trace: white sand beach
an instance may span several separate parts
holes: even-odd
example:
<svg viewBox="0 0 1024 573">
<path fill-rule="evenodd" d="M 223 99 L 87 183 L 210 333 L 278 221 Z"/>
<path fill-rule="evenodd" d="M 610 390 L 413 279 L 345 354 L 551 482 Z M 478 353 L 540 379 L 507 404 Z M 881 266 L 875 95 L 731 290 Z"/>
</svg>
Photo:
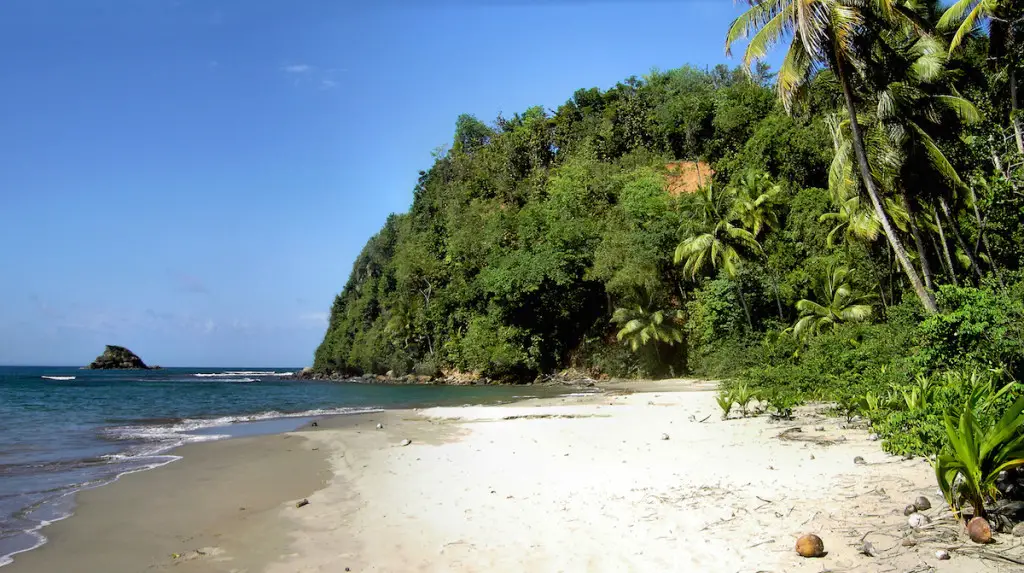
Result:
<svg viewBox="0 0 1024 573">
<path fill-rule="evenodd" d="M 76 563 L 80 570 L 104 554 L 103 571 L 165 571 L 234 573 L 535 571 L 540 572 L 801 572 L 1020 571 L 1019 566 L 998 557 L 1023 558 L 1022 540 L 1005 534 L 986 547 L 971 544 L 938 495 L 931 466 L 920 458 L 907 460 L 885 454 L 864 430 L 804 407 L 793 421 L 771 421 L 765 416 L 721 420 L 711 383 L 671 382 L 620 385 L 603 394 L 528 401 L 512 405 L 389 411 L 371 415 L 337 417 L 296 433 L 193 446 L 192 452 L 220 450 L 219 455 L 185 455 L 172 482 L 170 468 L 135 474 L 101 490 L 102 504 L 86 495 L 79 515 L 69 519 L 51 544 L 15 562 L 12 572 L 53 571 Z M 931 499 L 931 527 L 911 531 L 902 509 L 921 494 Z M 232 477 L 232 457 L 278 468 L 269 479 Z M 812 532 L 824 539 L 826 557 L 801 559 L 793 549 L 797 537 Z M 194 494 L 209 482 L 236 484 L 218 488 L 216 496 Z M 934 552 L 948 549 L 952 559 L 940 561 Z M 153 501 L 156 487 L 166 490 L 161 503 Z M 875 556 L 863 554 L 864 540 L 871 543 Z M 139 535 L 164 541 L 136 544 Z M 621 393 L 623 386 L 642 392 Z"/>
</svg>

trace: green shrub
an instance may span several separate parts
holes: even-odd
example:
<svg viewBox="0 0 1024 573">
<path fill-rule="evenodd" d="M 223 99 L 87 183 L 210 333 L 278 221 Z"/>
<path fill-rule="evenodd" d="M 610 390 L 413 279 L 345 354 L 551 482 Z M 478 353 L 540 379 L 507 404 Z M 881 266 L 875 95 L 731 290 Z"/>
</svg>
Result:
<svg viewBox="0 0 1024 573">
<path fill-rule="evenodd" d="M 1005 368 L 1017 380 L 1024 374 L 1024 302 L 989 285 L 983 288 L 946 286 L 938 290 L 937 301 L 942 311 L 923 320 L 918 330 L 921 349 L 917 364 L 926 371 L 978 367 L 984 368 Z"/>
<path fill-rule="evenodd" d="M 944 416 L 947 449 L 936 458 L 935 469 L 940 488 L 951 507 L 958 513 L 966 502 L 971 504 L 975 516 L 986 516 L 985 502 L 997 497 L 996 480 L 1001 472 L 1024 465 L 1024 398 L 1020 398 L 996 420 L 991 411 L 976 412 L 968 403 L 957 410 L 953 409 Z"/>
</svg>

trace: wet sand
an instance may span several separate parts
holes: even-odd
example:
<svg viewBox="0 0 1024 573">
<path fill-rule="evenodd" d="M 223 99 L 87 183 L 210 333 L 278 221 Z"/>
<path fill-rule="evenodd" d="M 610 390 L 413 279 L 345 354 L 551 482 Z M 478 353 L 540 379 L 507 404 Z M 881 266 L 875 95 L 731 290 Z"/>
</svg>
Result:
<svg viewBox="0 0 1024 573">
<path fill-rule="evenodd" d="M 4 573 L 55 573 L 59 572 L 120 573 L 173 570 L 185 572 L 256 571 L 288 552 L 290 540 L 282 530 L 281 511 L 296 510 L 293 503 L 323 488 L 332 475 L 325 455 L 300 434 L 289 434 L 241 438 L 185 446 L 172 452 L 183 459 L 152 470 L 125 475 L 110 485 L 80 492 L 74 516 L 42 529 L 48 543 L 37 549 L 14 556 L 14 563 L 2 569 Z M 221 561 L 218 556 L 231 554 L 231 561 Z"/>
</svg>

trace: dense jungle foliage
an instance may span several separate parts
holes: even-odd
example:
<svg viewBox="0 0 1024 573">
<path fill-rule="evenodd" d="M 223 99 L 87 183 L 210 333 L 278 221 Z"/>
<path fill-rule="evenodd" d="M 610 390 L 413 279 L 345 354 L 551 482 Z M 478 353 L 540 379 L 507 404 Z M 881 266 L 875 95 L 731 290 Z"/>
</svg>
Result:
<svg viewBox="0 0 1024 573">
<path fill-rule="evenodd" d="M 871 418 L 893 452 L 935 451 L 942 440 L 945 409 L 983 384 L 996 390 L 1024 375 L 1024 149 L 1016 83 L 1024 57 L 1024 4 L 1015 0 L 960 1 L 944 12 L 941 3 L 923 0 L 756 1 L 723 35 L 726 48 L 743 47 L 743 66 L 702 70 L 686 67 L 629 78 L 607 90 L 581 89 L 555 111 L 536 107 L 489 124 L 467 115 L 457 118 L 454 141 L 418 179 L 410 212 L 391 216 L 360 253 L 347 284 L 334 301 L 328 331 L 316 354 L 315 369 L 349 374 L 470 372 L 493 379 L 524 380 L 569 367 L 595 375 L 642 377 L 693 374 L 725 379 L 783 413 L 806 399 L 824 399 Z M 676 161 L 697 162 L 715 175 L 700 188 L 671 194 L 666 188 Z M 774 73 L 758 61 L 779 41 L 785 60 Z M 999 393 L 1004 407 L 1020 392 Z"/>
</svg>

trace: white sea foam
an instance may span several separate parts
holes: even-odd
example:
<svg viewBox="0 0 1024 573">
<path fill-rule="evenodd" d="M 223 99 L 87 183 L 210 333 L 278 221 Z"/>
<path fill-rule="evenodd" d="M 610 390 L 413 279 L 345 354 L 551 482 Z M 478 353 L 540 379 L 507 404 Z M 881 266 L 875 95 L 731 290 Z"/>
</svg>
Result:
<svg viewBox="0 0 1024 573">
<path fill-rule="evenodd" d="M 42 380 L 43 379 L 58 381 L 65 381 L 74 380 L 77 378 L 74 376 L 41 376 Z"/>
</svg>

